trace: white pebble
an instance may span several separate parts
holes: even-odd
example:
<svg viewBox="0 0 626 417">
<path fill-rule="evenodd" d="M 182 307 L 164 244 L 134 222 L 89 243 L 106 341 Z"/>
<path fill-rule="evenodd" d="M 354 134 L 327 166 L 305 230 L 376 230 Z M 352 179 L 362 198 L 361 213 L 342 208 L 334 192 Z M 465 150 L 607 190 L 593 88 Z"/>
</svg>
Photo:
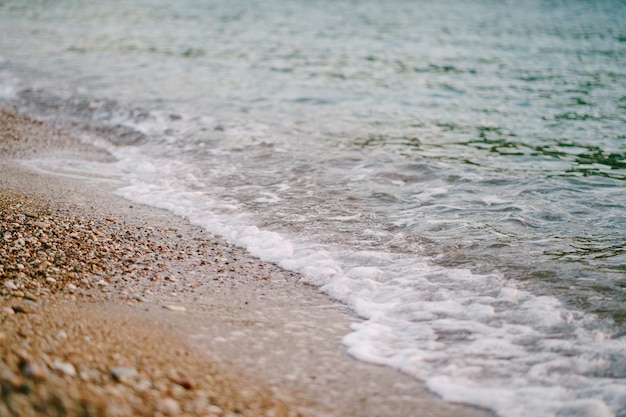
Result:
<svg viewBox="0 0 626 417">
<path fill-rule="evenodd" d="M 51 368 L 64 374 L 68 376 L 76 376 L 76 370 L 74 366 L 70 363 L 66 362 L 61 362 L 57 360 L 55 360 L 51 366 Z"/>
<path fill-rule="evenodd" d="M 186 310 L 186 308 L 182 306 L 170 305 L 166 305 L 162 307 L 170 311 L 177 312 L 185 312 Z"/>
<path fill-rule="evenodd" d="M 102 286 L 103 286 L 103 287 L 108 285 L 108 283 L 104 280 L 99 280 L 97 283 L 97 285 Z"/>
<path fill-rule="evenodd" d="M 4 285 L 7 289 L 12 290 L 17 290 L 18 288 L 16 284 L 12 281 L 7 281 L 3 283 L 5 284 Z"/>
<path fill-rule="evenodd" d="M 214 414 L 221 415 L 223 412 L 222 408 L 219 407 L 215 405 L 209 405 L 207 409 L 208 412 Z"/>
<path fill-rule="evenodd" d="M 47 277 L 46 280 L 47 282 L 52 283 L 53 283 L 53 284 L 57 282 L 56 279 L 55 279 L 51 277 Z"/>
<path fill-rule="evenodd" d="M 128 297 L 131 299 L 139 302 L 143 302 L 146 300 L 143 297 L 138 294 L 132 294 Z"/>
<path fill-rule="evenodd" d="M 135 368 L 116 366 L 111 368 L 111 374 L 116 381 L 121 382 L 127 381 L 129 379 L 135 378 L 139 375 Z"/>
</svg>

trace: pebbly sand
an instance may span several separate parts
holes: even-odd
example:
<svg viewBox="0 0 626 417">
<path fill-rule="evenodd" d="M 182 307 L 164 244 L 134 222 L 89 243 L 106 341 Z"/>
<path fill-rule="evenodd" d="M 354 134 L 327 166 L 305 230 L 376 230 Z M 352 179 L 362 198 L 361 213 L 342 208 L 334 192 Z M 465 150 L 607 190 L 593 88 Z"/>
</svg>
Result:
<svg viewBox="0 0 626 417">
<path fill-rule="evenodd" d="M 90 161 L 105 164 L 113 161 L 106 152 L 84 144 L 64 132 L 20 114 L 7 107 L 0 107 L 0 351 L 0 416 L 397 416 L 489 416 L 484 410 L 447 403 L 429 393 L 422 383 L 392 369 L 355 361 L 346 354 L 340 339 L 358 319 L 341 305 L 299 281 L 297 275 L 252 257 L 248 253 L 164 211 L 131 203 L 112 194 L 120 180 L 110 175 L 95 176 L 57 168 L 53 172 L 38 162 L 42 158 Z"/>
</svg>

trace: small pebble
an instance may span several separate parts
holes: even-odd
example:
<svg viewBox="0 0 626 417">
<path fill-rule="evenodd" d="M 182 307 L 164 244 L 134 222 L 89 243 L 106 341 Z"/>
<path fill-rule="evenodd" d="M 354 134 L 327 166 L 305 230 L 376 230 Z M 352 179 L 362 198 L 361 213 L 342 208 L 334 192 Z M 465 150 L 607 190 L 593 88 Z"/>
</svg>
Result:
<svg viewBox="0 0 626 417">
<path fill-rule="evenodd" d="M 28 314 L 28 310 L 24 307 L 20 305 L 15 305 L 10 308 L 16 313 Z"/>
<path fill-rule="evenodd" d="M 143 302 L 146 300 L 143 297 L 138 294 L 131 294 L 129 297 L 133 300 L 135 300 L 139 302 Z"/>
<path fill-rule="evenodd" d="M 208 412 L 214 414 L 221 415 L 223 412 L 222 408 L 218 407 L 220 406 L 213 405 L 209 405 L 207 409 Z"/>
<path fill-rule="evenodd" d="M 111 367 L 111 374 L 114 380 L 121 383 L 128 382 L 128 380 L 135 378 L 139 375 L 135 368 L 118 366 L 114 366 L 116 367 Z"/>
<path fill-rule="evenodd" d="M 56 279 L 55 279 L 51 277 L 47 277 L 46 280 L 48 283 L 52 283 L 53 284 L 57 282 Z"/>
<path fill-rule="evenodd" d="M 6 315 L 14 315 L 15 313 L 15 311 L 10 307 L 6 306 L 2 308 L 2 313 Z"/>
<path fill-rule="evenodd" d="M 12 295 L 19 298 L 23 298 L 25 295 L 26 294 L 22 291 L 13 291 Z"/>
<path fill-rule="evenodd" d="M 27 360 L 23 361 L 20 367 L 21 372 L 27 377 L 37 380 L 45 380 L 47 376 L 46 370 L 42 366 L 35 362 L 31 360 Z"/>
<path fill-rule="evenodd" d="M 71 377 L 76 376 L 76 370 L 74 366 L 70 363 L 66 362 L 61 362 L 57 360 L 55 360 L 51 366 L 52 369 L 57 371 L 63 374 Z"/>
<path fill-rule="evenodd" d="M 4 370 L 0 378 L 0 382 L 1 382 L 3 387 L 7 386 L 13 389 L 19 389 L 22 385 L 22 381 L 20 377 L 12 372 L 8 370 Z"/>
<path fill-rule="evenodd" d="M 103 286 L 103 287 L 108 285 L 108 283 L 104 280 L 99 280 L 97 283 L 97 285 L 102 286 Z"/>
<path fill-rule="evenodd" d="M 182 306 L 170 305 L 166 305 L 162 307 L 170 311 L 177 312 L 185 312 L 186 310 L 186 308 Z"/>
<path fill-rule="evenodd" d="M 4 286 L 8 289 L 13 291 L 18 289 L 17 285 L 12 281 L 6 281 L 5 283 L 4 281 Z"/>
<path fill-rule="evenodd" d="M 192 383 L 188 378 L 183 376 L 184 377 L 177 378 L 172 381 L 175 382 L 175 383 L 188 390 L 190 390 L 193 388 L 193 384 Z"/>
<path fill-rule="evenodd" d="M 167 397 L 162 399 L 158 401 L 158 407 L 159 411 L 166 415 L 176 415 L 181 411 L 179 403 L 175 400 L 171 398 Z"/>
</svg>

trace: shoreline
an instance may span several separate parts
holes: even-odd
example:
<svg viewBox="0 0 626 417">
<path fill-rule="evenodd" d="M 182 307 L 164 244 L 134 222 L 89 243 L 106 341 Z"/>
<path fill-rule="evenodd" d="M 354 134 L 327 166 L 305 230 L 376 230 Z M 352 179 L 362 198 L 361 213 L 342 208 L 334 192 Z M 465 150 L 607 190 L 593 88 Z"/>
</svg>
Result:
<svg viewBox="0 0 626 417">
<path fill-rule="evenodd" d="M 116 178 L 93 178 L 36 172 L 14 161 L 51 156 L 105 163 L 113 161 L 104 151 L 82 144 L 66 133 L 0 106 L 0 193 L 4 220 L 12 215 L 13 234 L 34 233 L 19 246 L 43 244 L 35 233 L 77 235 L 61 240 L 52 257 L 35 265 L 40 247 L 29 249 L 9 268 L 6 255 L 2 265 L 17 289 L 6 287 L 7 278 L 3 275 L 0 345 L 7 354 L 1 363 L 3 393 L 18 391 L 15 395 L 34 416 L 41 401 L 33 392 L 53 392 L 51 404 L 61 404 L 68 411 L 80 405 L 93 408 L 93 415 L 143 415 L 210 415 L 413 416 L 486 416 L 490 413 L 468 406 L 447 403 L 428 392 L 422 383 L 392 369 L 352 360 L 341 344 L 341 337 L 348 333 L 350 324 L 360 321 L 348 309 L 300 281 L 296 274 L 251 257 L 248 253 L 163 210 L 135 204 L 114 195 Z M 114 375 L 114 367 L 135 369 L 129 380 Z M 19 237 L 8 236 L 1 245 L 10 255 Z M 124 362 L 118 345 L 137 346 Z M 76 339 L 58 323 L 81 329 Z M 75 375 L 66 374 L 61 363 L 74 366 Z M 213 368 L 213 381 L 197 375 Z M 46 376 L 42 380 L 32 372 L 33 366 Z M 55 385 L 58 378 L 69 388 L 64 390 Z M 23 384 L 29 386 L 29 395 L 19 392 Z M 11 308 L 19 303 L 27 314 Z M 103 334 L 114 335 L 117 339 L 97 338 Z M 96 346 L 104 354 L 89 353 Z M 57 257 L 59 251 L 68 252 L 69 256 Z M 17 346 L 29 346 L 24 353 Z"/>
</svg>

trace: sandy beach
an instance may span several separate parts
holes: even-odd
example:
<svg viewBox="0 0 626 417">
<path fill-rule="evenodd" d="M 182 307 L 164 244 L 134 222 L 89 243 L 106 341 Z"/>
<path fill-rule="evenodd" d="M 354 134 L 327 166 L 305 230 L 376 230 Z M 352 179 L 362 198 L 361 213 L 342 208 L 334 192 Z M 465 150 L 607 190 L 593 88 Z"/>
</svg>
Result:
<svg viewBox="0 0 626 417">
<path fill-rule="evenodd" d="M 342 347 L 341 339 L 359 319 L 341 305 L 298 280 L 298 275 L 254 258 L 242 250 L 164 211 L 131 203 L 113 194 L 120 180 L 108 174 L 97 176 L 60 170 L 51 172 L 37 162 L 46 158 L 89 161 L 102 164 L 114 162 L 106 152 L 82 143 L 67 133 L 0 106 L 0 273 L 3 279 L 0 288 L 0 381 L 1 387 L 0 416 L 159 416 L 487 416 L 483 410 L 444 402 L 427 391 L 422 383 L 394 370 L 352 360 Z"/>
</svg>

